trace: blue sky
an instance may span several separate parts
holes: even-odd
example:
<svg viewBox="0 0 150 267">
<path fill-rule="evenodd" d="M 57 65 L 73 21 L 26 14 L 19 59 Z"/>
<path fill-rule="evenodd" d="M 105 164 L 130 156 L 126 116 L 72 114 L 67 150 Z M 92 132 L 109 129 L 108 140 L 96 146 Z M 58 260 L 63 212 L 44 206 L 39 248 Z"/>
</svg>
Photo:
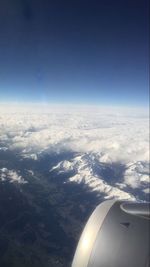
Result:
<svg viewBox="0 0 150 267">
<path fill-rule="evenodd" d="M 59 0 L 54 3 L 46 0 L 42 1 L 28 0 L 11 2 L 13 1 L 8 0 L 7 3 L 0 3 L 0 27 L 1 32 L 0 51 L 0 98 L 2 102 L 19 101 L 33 102 L 70 103 L 125 105 L 143 106 L 148 105 L 148 14 L 147 10 L 148 4 L 148 0 L 106 1 L 62 1 Z"/>
</svg>

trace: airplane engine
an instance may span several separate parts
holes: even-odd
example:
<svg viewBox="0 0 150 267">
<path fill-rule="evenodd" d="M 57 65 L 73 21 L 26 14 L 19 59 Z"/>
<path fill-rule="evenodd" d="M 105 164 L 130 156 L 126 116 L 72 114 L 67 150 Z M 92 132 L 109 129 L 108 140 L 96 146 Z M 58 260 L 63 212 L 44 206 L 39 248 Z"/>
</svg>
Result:
<svg viewBox="0 0 150 267">
<path fill-rule="evenodd" d="M 142 203 L 122 201 L 118 201 L 108 200 L 97 206 L 86 224 L 78 244 L 73 260 L 72 267 L 150 267 L 150 257 L 149 253 L 150 249 L 150 203 Z"/>
</svg>

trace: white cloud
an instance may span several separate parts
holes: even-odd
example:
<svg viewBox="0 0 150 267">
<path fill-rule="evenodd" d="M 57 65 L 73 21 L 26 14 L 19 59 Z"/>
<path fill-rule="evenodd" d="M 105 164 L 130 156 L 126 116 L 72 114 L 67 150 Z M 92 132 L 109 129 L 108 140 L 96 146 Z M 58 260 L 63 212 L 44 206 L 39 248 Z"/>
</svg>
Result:
<svg viewBox="0 0 150 267">
<path fill-rule="evenodd" d="M 59 110 L 48 109 L 46 113 L 40 113 L 34 112 L 34 106 L 32 111 L 16 112 L 12 114 L 3 111 L 0 118 L 0 139 L 10 148 L 16 148 L 27 149 L 31 154 L 41 150 L 55 147 L 59 150 L 63 149 L 67 149 L 79 152 L 94 152 L 101 153 L 101 160 L 106 161 L 122 161 L 127 163 L 134 159 L 136 161 L 148 161 L 149 156 L 148 145 L 149 140 L 148 131 L 148 118 L 140 115 L 135 109 L 130 115 L 128 111 L 119 110 L 93 109 L 69 110 L 65 109 Z"/>
</svg>

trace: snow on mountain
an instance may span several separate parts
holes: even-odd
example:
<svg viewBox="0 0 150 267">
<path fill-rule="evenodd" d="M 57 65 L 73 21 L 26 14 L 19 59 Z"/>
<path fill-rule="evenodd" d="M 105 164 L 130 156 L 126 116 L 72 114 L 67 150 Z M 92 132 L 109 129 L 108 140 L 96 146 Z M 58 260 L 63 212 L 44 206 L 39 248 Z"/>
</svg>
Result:
<svg viewBox="0 0 150 267">
<path fill-rule="evenodd" d="M 105 195 L 105 199 L 113 198 L 120 199 L 124 199 L 135 200 L 135 198 L 133 195 L 126 192 L 122 190 L 118 187 L 115 185 L 113 186 L 109 184 L 105 181 L 103 177 L 96 175 L 93 169 L 94 164 L 94 160 L 93 155 L 89 155 L 86 154 L 75 157 L 72 161 L 67 161 L 65 160 L 61 162 L 55 166 L 49 172 L 56 171 L 59 173 L 57 174 L 66 173 L 74 170 L 75 174 L 69 178 L 69 182 L 73 182 L 85 184 L 91 191 L 94 191 L 98 193 L 104 193 Z M 123 186 L 126 187 L 126 185 Z"/>
<path fill-rule="evenodd" d="M 1 169 L 0 170 L 0 180 L 3 181 L 9 181 L 11 183 L 15 183 L 15 182 L 20 184 L 24 184 L 28 182 L 26 181 L 14 170 L 8 170 L 7 168 L 3 168 Z"/>
<path fill-rule="evenodd" d="M 137 161 L 139 162 L 135 162 L 127 164 L 127 168 L 125 172 L 124 181 L 125 184 L 128 185 L 133 188 L 141 188 L 143 184 L 149 186 L 150 181 L 149 176 L 149 164 L 147 162 L 143 162 Z"/>
</svg>

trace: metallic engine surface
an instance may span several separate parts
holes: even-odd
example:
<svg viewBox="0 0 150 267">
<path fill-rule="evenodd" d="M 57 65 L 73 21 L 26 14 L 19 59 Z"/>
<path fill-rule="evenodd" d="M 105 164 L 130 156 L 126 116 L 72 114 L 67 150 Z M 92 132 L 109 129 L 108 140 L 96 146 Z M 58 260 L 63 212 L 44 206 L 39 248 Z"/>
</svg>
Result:
<svg viewBox="0 0 150 267">
<path fill-rule="evenodd" d="M 75 255 L 73 260 L 72 267 L 149 267 L 149 257 L 150 241 L 149 237 L 150 231 L 150 207 L 148 203 L 141 203 L 118 201 L 105 201 L 96 208 L 89 219 L 86 225 L 79 241 Z"/>
</svg>

